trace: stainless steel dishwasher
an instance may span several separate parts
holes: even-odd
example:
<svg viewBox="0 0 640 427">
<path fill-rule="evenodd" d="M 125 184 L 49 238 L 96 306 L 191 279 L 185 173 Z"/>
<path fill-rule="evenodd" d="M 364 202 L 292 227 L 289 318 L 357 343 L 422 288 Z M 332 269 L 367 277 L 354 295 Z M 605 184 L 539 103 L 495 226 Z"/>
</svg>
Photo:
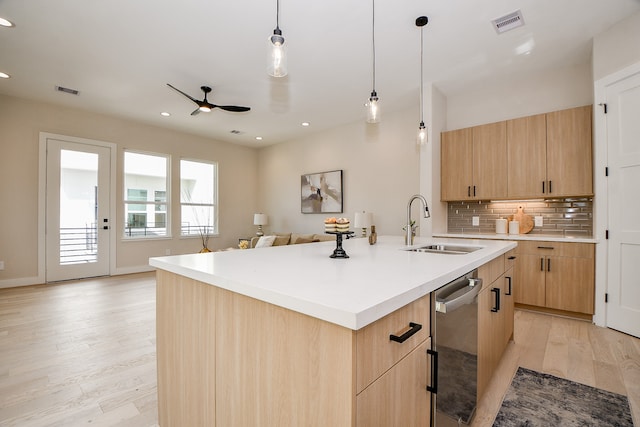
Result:
<svg viewBox="0 0 640 427">
<path fill-rule="evenodd" d="M 432 425 L 443 426 L 453 426 L 469 423 L 474 415 L 477 400 L 478 294 L 482 287 L 482 280 L 477 277 L 477 269 L 437 289 L 432 299 L 431 324 L 433 364 L 432 373 L 434 388 L 432 395 Z"/>
</svg>

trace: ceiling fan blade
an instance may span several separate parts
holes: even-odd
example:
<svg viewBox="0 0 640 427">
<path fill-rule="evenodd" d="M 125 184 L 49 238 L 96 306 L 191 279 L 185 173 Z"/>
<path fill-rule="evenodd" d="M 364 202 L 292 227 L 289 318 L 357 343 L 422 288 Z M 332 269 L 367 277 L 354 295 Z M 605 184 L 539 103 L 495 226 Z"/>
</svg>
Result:
<svg viewBox="0 0 640 427">
<path fill-rule="evenodd" d="M 191 115 L 192 116 L 198 115 L 201 112 L 199 108 L 198 108 L 192 112 Z"/>
<path fill-rule="evenodd" d="M 222 109 L 223 110 L 234 112 L 245 112 L 250 110 L 250 107 L 236 106 L 221 106 L 219 105 L 215 107 Z"/>
<path fill-rule="evenodd" d="M 182 91 L 178 89 L 170 84 L 167 84 L 169 87 L 180 93 L 191 100 L 196 103 L 199 103 L 200 101 L 196 99 Z"/>
</svg>

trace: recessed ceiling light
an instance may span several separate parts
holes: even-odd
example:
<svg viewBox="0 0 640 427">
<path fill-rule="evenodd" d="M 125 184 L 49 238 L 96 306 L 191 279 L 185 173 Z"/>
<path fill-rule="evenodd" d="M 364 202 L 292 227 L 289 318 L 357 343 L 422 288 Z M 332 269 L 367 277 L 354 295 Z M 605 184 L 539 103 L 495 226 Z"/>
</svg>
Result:
<svg viewBox="0 0 640 427">
<path fill-rule="evenodd" d="M 169 117 L 171 114 L 168 112 L 162 112 L 159 114 L 165 117 Z"/>
<path fill-rule="evenodd" d="M 303 122 L 300 124 L 304 127 L 306 127 L 310 126 L 310 123 L 309 122 Z"/>
<path fill-rule="evenodd" d="M 4 18 L 0 17 L 0 26 L 9 27 L 14 27 L 15 25 L 10 21 Z"/>
<path fill-rule="evenodd" d="M 10 75 L 3 72 L 0 72 L 0 78 L 2 78 L 6 79 L 10 78 Z"/>
<path fill-rule="evenodd" d="M 255 139 L 260 141 L 260 140 L 264 139 L 260 136 L 256 136 Z"/>
</svg>

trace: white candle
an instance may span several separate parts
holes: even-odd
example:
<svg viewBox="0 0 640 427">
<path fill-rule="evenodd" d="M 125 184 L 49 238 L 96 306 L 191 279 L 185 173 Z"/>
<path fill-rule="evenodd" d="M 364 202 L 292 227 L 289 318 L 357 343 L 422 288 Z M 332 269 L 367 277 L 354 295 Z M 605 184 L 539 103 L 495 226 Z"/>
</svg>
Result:
<svg viewBox="0 0 640 427">
<path fill-rule="evenodd" d="M 509 234 L 519 234 L 519 222 L 517 221 L 510 221 L 509 224 Z"/>
</svg>

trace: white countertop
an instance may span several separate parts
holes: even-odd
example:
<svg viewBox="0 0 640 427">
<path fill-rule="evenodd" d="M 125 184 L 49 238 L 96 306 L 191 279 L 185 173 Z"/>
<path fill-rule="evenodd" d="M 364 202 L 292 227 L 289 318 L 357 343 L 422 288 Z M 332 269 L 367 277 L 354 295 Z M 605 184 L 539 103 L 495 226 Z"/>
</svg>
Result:
<svg viewBox="0 0 640 427">
<path fill-rule="evenodd" d="M 350 259 L 333 259 L 329 257 L 337 245 L 334 241 L 253 249 L 150 258 L 151 266 L 181 275 L 352 329 L 357 330 L 416 300 L 517 246 L 515 242 L 492 240 L 475 240 L 416 238 L 414 246 L 450 242 L 456 244 L 482 246 L 481 250 L 461 255 L 452 255 L 404 251 L 404 236 L 379 236 L 377 244 L 371 246 L 365 238 L 343 239 L 343 247 Z"/>
<path fill-rule="evenodd" d="M 433 237 L 472 239 L 481 239 L 483 240 L 488 239 L 493 240 L 497 239 L 502 240 L 520 240 L 543 241 L 563 242 L 572 243 L 598 243 L 598 240 L 594 238 L 572 237 L 534 234 L 519 234 L 515 235 L 509 234 L 504 234 L 490 233 L 484 234 L 462 233 L 434 233 Z"/>
</svg>

